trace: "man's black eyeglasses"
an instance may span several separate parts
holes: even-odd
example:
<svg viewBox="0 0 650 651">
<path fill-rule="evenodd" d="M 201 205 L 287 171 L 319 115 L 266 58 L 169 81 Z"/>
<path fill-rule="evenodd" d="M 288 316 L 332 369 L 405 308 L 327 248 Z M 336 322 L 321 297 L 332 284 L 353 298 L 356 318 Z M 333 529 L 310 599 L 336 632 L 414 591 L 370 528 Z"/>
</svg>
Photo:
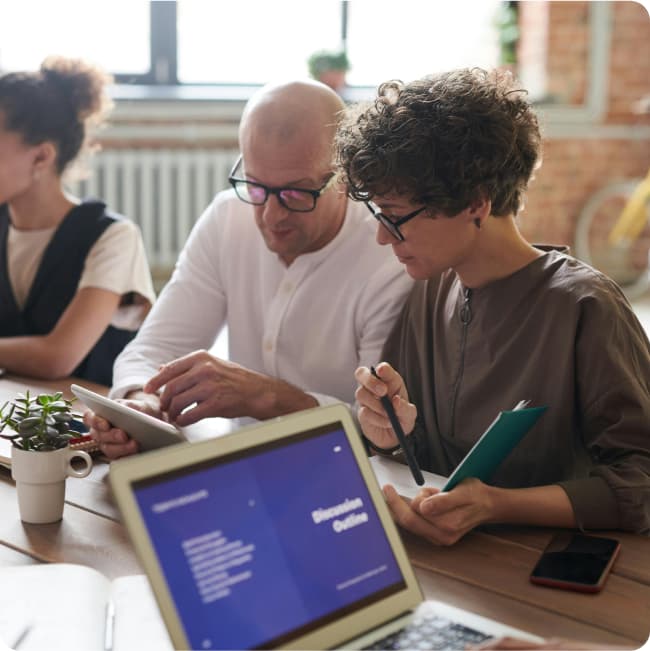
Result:
<svg viewBox="0 0 650 651">
<path fill-rule="evenodd" d="M 424 206 L 410 213 L 403 217 L 390 217 L 386 215 L 379 210 L 374 208 L 372 204 L 367 200 L 365 204 L 374 217 L 389 231 L 391 235 L 400 241 L 404 241 L 404 237 L 398 228 L 427 209 L 429 206 Z"/>
<path fill-rule="evenodd" d="M 275 195 L 279 203 L 288 210 L 296 212 L 310 212 L 315 209 L 317 200 L 330 182 L 333 175 L 328 178 L 324 185 L 315 190 L 291 187 L 269 187 L 259 183 L 236 177 L 235 173 L 242 162 L 241 154 L 232 169 L 228 179 L 240 200 L 253 205 L 261 205 L 265 204 L 270 195 Z"/>
</svg>

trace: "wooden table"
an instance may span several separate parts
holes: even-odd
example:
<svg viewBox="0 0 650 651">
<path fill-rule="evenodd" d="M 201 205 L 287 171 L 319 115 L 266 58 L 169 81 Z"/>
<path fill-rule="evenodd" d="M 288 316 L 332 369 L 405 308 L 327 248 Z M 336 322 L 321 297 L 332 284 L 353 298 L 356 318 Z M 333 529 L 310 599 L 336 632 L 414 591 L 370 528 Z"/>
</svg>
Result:
<svg viewBox="0 0 650 651">
<path fill-rule="evenodd" d="M 426 597 L 438 599 L 545 637 L 558 636 L 580 639 L 614 647 L 640 648 L 650 635 L 650 538 L 619 532 L 601 532 L 620 541 L 622 549 L 603 591 L 594 595 L 575 593 L 536 586 L 528 582 L 528 574 L 555 531 L 541 528 L 497 526 L 471 533 L 452 547 L 439 548 L 404 532 L 404 538 L 409 554 Z M 89 478 L 67 480 L 65 512 L 62 522 L 46 525 L 31 525 L 20 522 L 13 481 L 8 471 L 0 471 L 0 564 L 16 565 L 43 562 L 69 562 L 92 566 L 110 578 L 142 572 L 111 496 L 107 482 L 108 464 L 97 460 Z M 5 377 L 0 380 L 0 404 L 23 388 L 67 391 L 70 382 L 42 382 Z M 105 393 L 105 388 L 89 386 Z"/>
</svg>

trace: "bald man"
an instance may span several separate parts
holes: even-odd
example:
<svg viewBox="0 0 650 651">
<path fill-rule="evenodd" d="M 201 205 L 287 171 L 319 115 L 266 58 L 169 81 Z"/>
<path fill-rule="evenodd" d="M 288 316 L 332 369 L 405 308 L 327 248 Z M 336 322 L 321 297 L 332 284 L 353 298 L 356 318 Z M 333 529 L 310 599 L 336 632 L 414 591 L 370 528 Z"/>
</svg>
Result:
<svg viewBox="0 0 650 651">
<path fill-rule="evenodd" d="M 127 397 L 133 406 L 183 426 L 211 417 L 266 419 L 336 401 L 353 403 L 356 385 L 354 369 L 378 362 L 383 343 L 412 284 L 393 255 L 374 243 L 375 220 L 363 204 L 351 202 L 333 176 L 333 142 L 342 103 L 337 94 L 319 82 L 301 81 L 263 87 L 248 103 L 241 119 L 239 134 L 241 156 L 230 174 L 231 189 L 218 194 L 196 224 L 180 256 L 173 275 L 138 334 L 115 363 L 112 397 Z M 137 452 L 137 443 L 102 419 L 91 415 L 87 420 L 105 455 L 114 458 Z M 228 327 L 229 361 L 219 359 L 207 352 L 226 323 Z"/>
</svg>

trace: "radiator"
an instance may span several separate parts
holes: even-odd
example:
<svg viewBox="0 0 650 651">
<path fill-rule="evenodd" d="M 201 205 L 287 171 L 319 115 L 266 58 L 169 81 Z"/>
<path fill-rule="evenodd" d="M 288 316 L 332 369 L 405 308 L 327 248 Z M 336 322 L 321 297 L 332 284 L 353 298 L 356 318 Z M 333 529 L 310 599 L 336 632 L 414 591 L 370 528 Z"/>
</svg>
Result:
<svg viewBox="0 0 650 651">
<path fill-rule="evenodd" d="M 238 150 L 160 149 L 102 150 L 92 158 L 90 176 L 85 180 L 70 184 L 70 190 L 80 198 L 93 197 L 103 200 L 110 209 L 128 217 L 140 226 L 149 262 L 153 270 L 165 272 L 171 269 L 194 223 L 218 191 L 228 187 L 228 175 L 238 155 Z"/>
</svg>

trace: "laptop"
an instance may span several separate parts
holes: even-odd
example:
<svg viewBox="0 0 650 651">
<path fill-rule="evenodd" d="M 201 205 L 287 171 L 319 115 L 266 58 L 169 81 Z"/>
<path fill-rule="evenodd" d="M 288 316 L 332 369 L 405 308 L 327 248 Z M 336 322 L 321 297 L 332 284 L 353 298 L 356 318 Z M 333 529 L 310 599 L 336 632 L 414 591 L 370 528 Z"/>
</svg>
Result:
<svg viewBox="0 0 650 651">
<path fill-rule="evenodd" d="M 325 648 L 464 648 L 493 636 L 510 635 L 538 642 L 539 638 L 441 602 L 425 601 L 348 409 L 343 404 L 312 409 L 249 427 L 219 438 L 195 443 L 183 443 L 112 463 L 110 471 L 111 484 L 127 527 L 150 584 L 175 649 Z"/>
</svg>

